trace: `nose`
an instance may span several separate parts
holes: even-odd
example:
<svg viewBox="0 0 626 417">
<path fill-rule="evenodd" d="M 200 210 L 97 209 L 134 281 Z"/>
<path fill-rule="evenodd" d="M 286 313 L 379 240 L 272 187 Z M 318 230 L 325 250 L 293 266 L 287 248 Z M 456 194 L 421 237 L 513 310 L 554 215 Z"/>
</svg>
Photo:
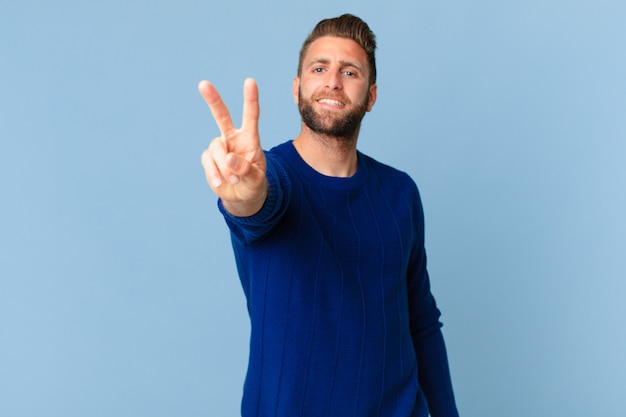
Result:
<svg viewBox="0 0 626 417">
<path fill-rule="evenodd" d="M 328 88 L 334 90 L 338 90 L 342 88 L 341 72 L 337 71 L 329 71 L 327 77 L 326 81 Z"/>
</svg>

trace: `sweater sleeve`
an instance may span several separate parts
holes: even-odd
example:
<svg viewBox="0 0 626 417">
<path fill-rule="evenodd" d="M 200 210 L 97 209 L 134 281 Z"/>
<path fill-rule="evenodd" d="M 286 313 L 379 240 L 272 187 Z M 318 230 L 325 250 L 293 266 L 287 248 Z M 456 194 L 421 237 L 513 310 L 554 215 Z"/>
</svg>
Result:
<svg viewBox="0 0 626 417">
<path fill-rule="evenodd" d="M 224 207 L 221 200 L 218 200 L 218 206 L 231 232 L 232 237 L 245 245 L 251 245 L 263 238 L 279 221 L 284 213 L 291 194 L 291 182 L 286 172 L 277 159 L 271 153 L 265 152 L 267 164 L 266 177 L 268 184 L 268 192 L 267 197 L 260 211 L 251 216 L 245 217 L 232 216 Z"/>
<path fill-rule="evenodd" d="M 431 292 L 429 277 L 426 266 L 426 253 L 424 247 L 424 217 L 419 195 L 417 193 L 414 205 L 415 235 L 414 245 L 409 264 L 407 281 L 409 297 L 410 320 L 412 337 L 418 365 L 418 376 L 420 385 L 427 401 L 431 417 L 458 417 L 451 380 L 446 349 L 441 329 L 442 324 L 439 320 L 441 314 Z"/>
</svg>

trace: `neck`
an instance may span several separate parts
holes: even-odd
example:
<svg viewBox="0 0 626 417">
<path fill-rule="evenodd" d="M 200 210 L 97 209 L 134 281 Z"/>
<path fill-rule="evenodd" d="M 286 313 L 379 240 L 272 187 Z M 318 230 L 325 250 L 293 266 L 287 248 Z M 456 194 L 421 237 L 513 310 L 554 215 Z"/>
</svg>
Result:
<svg viewBox="0 0 626 417">
<path fill-rule="evenodd" d="M 349 177 L 355 174 L 357 169 L 358 164 L 356 147 L 358 134 L 358 130 L 351 138 L 338 138 L 317 134 L 304 125 L 303 126 L 301 133 L 293 142 L 296 149 L 299 154 L 306 163 L 318 172 L 326 176 L 339 177 Z"/>
</svg>

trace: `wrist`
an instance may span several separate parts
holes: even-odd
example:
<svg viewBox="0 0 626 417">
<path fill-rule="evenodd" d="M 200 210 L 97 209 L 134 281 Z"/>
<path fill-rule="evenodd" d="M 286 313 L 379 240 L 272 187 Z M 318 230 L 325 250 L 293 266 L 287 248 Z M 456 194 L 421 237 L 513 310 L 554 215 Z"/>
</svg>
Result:
<svg viewBox="0 0 626 417">
<path fill-rule="evenodd" d="M 228 213 L 236 217 L 249 217 L 254 215 L 261 210 L 267 198 L 269 188 L 267 179 L 264 180 L 256 196 L 245 200 L 240 200 L 230 201 L 222 200 L 222 204 Z"/>
</svg>

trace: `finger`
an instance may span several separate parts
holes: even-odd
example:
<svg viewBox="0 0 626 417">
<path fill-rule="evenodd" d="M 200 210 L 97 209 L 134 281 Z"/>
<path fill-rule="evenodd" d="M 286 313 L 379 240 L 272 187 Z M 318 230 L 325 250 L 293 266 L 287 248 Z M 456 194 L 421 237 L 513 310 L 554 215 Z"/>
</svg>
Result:
<svg viewBox="0 0 626 417">
<path fill-rule="evenodd" d="M 228 155 L 227 146 L 222 138 L 216 138 L 210 143 L 208 150 L 211 159 L 213 163 L 217 168 L 218 172 L 216 175 L 221 179 L 229 179 L 233 174 L 230 165 L 230 159 L 228 159 Z"/>
<path fill-rule="evenodd" d="M 252 78 L 247 78 L 244 83 L 244 102 L 242 118 L 242 130 L 258 135 L 258 124 L 260 112 L 260 109 L 258 97 L 258 87 L 256 83 Z"/>
<path fill-rule="evenodd" d="M 220 131 L 223 137 L 226 138 L 230 136 L 235 130 L 230 114 L 227 107 L 219 94 L 213 85 L 207 81 L 201 81 L 198 86 L 199 91 L 202 96 L 209 107 Z"/>
<path fill-rule="evenodd" d="M 231 173 L 228 178 L 229 182 L 233 183 L 238 183 L 241 177 L 245 177 L 248 173 L 251 165 L 249 161 L 233 153 L 229 153 L 226 158 L 226 161 Z"/>
<path fill-rule="evenodd" d="M 228 157 L 229 165 L 232 169 L 232 173 L 227 180 L 232 184 L 241 184 L 251 190 L 258 190 L 261 184 L 265 179 L 265 171 L 256 166 L 248 161 L 233 154 L 229 154 Z"/>
<path fill-rule="evenodd" d="M 206 180 L 209 184 L 214 190 L 218 188 L 223 184 L 223 180 L 218 168 L 213 159 L 209 149 L 206 149 L 202 154 L 201 158 L 201 162 L 203 166 L 205 173 Z"/>
</svg>

